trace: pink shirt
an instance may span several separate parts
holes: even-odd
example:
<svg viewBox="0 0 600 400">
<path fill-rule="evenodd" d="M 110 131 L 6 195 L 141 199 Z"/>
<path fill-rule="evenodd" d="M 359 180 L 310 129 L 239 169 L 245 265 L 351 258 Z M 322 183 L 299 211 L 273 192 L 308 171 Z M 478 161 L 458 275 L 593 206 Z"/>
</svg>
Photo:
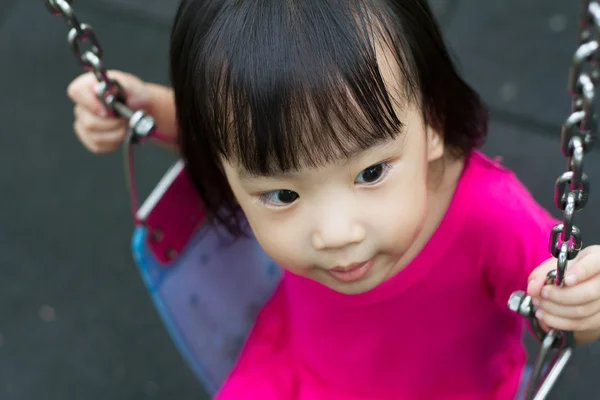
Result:
<svg viewBox="0 0 600 400">
<path fill-rule="evenodd" d="M 261 312 L 236 366 L 215 398 L 222 400 L 298 400 L 499 399 L 505 400 L 514 398 L 526 356 L 521 340 L 524 318 L 507 309 L 507 300 L 513 291 L 526 288 L 528 274 L 542 262 L 551 257 L 547 248 L 550 230 L 556 221 L 538 205 L 512 172 L 477 152 L 469 158 L 445 217 L 420 254 L 398 274 L 371 291 L 357 295 L 340 294 L 312 281 L 286 272 L 277 290 Z"/>
</svg>

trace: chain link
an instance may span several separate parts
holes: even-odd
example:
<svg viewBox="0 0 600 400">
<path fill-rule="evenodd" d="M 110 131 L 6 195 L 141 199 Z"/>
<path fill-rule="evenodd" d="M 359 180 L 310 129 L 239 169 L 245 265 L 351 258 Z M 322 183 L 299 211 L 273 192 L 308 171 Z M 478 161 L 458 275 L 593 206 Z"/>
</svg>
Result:
<svg viewBox="0 0 600 400">
<path fill-rule="evenodd" d="M 547 275 L 546 283 L 562 287 L 569 260 L 576 258 L 583 246 L 581 231 L 574 223 L 574 214 L 585 207 L 589 198 L 590 186 L 589 178 L 584 171 L 584 155 L 592 150 L 596 140 L 597 118 L 595 111 L 596 88 L 600 78 L 600 0 L 583 0 L 581 4 L 580 25 L 577 49 L 573 57 L 568 79 L 568 90 L 572 98 L 572 108 L 562 127 L 560 150 L 567 159 L 567 171 L 560 175 L 556 181 L 554 195 L 554 205 L 563 212 L 562 222 L 554 226 L 550 232 L 549 251 L 557 260 L 557 268 Z M 525 399 L 544 400 L 572 355 L 573 333 L 551 330 L 547 334 L 541 327 L 535 315 L 537 310 L 531 303 L 532 299 L 521 290 L 511 296 L 508 303 L 509 308 L 528 318 L 535 334 L 542 343 L 539 355 L 534 367 Z M 560 349 L 552 361 L 548 360 L 551 348 Z M 546 372 L 545 378 L 541 375 Z"/>
<path fill-rule="evenodd" d="M 596 1 L 582 1 L 582 20 L 580 21 L 579 46 L 574 55 L 568 83 L 568 89 L 572 97 L 572 109 L 563 126 L 561 134 L 561 152 L 567 159 L 567 171 L 557 178 L 554 201 L 556 207 L 564 212 L 562 223 L 555 226 L 551 232 L 550 251 L 557 260 L 557 272 L 554 280 L 556 285 L 562 286 L 568 261 L 574 259 L 582 248 L 581 232 L 573 223 L 574 213 L 583 209 L 587 203 L 590 189 L 589 179 L 584 170 L 584 155 L 592 149 L 595 144 L 597 124 L 595 110 L 596 87 L 600 73 L 599 62 L 600 56 L 600 4 Z"/>
<path fill-rule="evenodd" d="M 148 137 L 155 129 L 154 119 L 143 111 L 133 111 L 125 105 L 125 94 L 118 82 L 109 78 L 103 63 L 103 50 L 91 25 L 80 23 L 72 6 L 74 0 L 42 0 L 53 15 L 62 16 L 69 28 L 68 37 L 68 43 L 77 60 L 86 71 L 92 71 L 99 83 L 97 90 L 97 95 L 111 113 L 129 120 L 130 134 L 131 141 L 138 141 L 142 138 Z"/>
</svg>

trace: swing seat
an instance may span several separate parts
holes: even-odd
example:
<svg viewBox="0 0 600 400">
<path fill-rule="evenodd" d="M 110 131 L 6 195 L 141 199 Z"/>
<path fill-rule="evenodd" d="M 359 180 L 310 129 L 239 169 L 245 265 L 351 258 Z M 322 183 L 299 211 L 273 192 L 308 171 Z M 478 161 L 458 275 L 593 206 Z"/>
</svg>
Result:
<svg viewBox="0 0 600 400">
<path fill-rule="evenodd" d="M 214 394 L 222 384 L 233 367 L 258 313 L 275 289 L 281 277 L 281 270 L 265 253 L 253 237 L 234 239 L 223 227 L 206 222 L 206 212 L 198 195 L 185 174 L 184 163 L 180 160 L 166 173 L 137 212 L 135 229 L 132 238 L 132 248 L 135 261 L 155 306 L 171 337 L 183 357 L 210 394 Z"/>
</svg>

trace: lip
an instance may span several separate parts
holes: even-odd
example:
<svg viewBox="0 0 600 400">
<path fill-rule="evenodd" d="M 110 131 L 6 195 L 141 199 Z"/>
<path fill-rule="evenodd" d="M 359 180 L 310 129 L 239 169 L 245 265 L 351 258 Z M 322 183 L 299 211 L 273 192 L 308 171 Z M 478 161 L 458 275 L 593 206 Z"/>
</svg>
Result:
<svg viewBox="0 0 600 400">
<path fill-rule="evenodd" d="M 346 283 L 357 281 L 365 277 L 368 272 L 372 269 L 374 262 L 374 258 L 360 263 L 354 263 L 344 267 L 339 266 L 328 270 L 327 272 L 333 277 L 337 280 Z"/>
</svg>

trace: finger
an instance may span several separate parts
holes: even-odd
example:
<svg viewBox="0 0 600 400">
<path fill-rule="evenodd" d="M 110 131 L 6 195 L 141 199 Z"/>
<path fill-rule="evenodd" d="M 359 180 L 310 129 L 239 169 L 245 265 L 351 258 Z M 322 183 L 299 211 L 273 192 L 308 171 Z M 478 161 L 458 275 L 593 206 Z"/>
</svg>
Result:
<svg viewBox="0 0 600 400">
<path fill-rule="evenodd" d="M 559 304 L 573 306 L 585 304 L 600 298 L 600 275 L 593 279 L 590 279 L 575 286 L 567 286 L 559 287 L 552 285 L 547 285 L 542 288 L 541 293 L 541 298 Z"/>
<path fill-rule="evenodd" d="M 549 258 L 532 271 L 529 276 L 528 281 L 527 294 L 533 297 L 540 297 L 540 293 L 542 288 L 546 283 L 547 276 L 550 271 L 556 268 L 556 259 L 552 258 Z"/>
<path fill-rule="evenodd" d="M 541 292 L 542 288 L 546 285 L 545 279 L 544 279 L 537 277 L 539 278 L 536 278 L 530 279 L 527 288 L 527 294 L 533 298 L 537 298 L 541 297 Z"/>
<path fill-rule="evenodd" d="M 538 306 L 538 309 L 546 313 L 559 317 L 577 319 L 587 318 L 600 312 L 600 299 L 596 299 L 585 304 L 573 305 L 567 305 L 555 303 L 547 300 L 537 301 L 534 300 L 534 305 Z"/>
<path fill-rule="evenodd" d="M 110 70 L 108 73 L 109 78 L 117 81 L 123 90 L 126 99 L 125 99 L 128 106 L 134 109 L 144 108 L 148 102 L 146 90 L 143 90 L 145 84 L 138 77 L 118 70 Z"/>
<path fill-rule="evenodd" d="M 538 317 L 538 322 L 543 331 L 547 333 L 549 332 L 551 328 L 542 320 L 541 321 Z"/>
<path fill-rule="evenodd" d="M 93 141 L 100 145 L 105 145 L 109 146 L 116 145 L 120 145 L 123 141 L 127 132 L 123 128 L 118 130 L 111 131 L 109 132 L 93 133 L 89 135 L 92 141 Z"/>
<path fill-rule="evenodd" d="M 118 141 L 109 142 L 107 141 L 99 141 L 95 140 L 89 135 L 81 133 L 85 130 L 80 126 L 79 127 L 79 122 L 75 122 L 74 129 L 78 138 L 81 142 L 89 151 L 93 153 L 100 154 L 106 153 L 114 151 L 118 147 L 119 143 Z"/>
<path fill-rule="evenodd" d="M 578 283 L 583 282 L 599 274 L 600 274 L 600 246 L 591 246 L 584 249 L 579 253 L 578 257 L 573 260 L 571 265 L 567 267 L 564 283 L 568 286 L 573 286 Z"/>
<path fill-rule="evenodd" d="M 125 121 L 120 118 L 115 118 L 101 117 L 96 115 L 80 105 L 75 105 L 75 118 L 83 129 L 89 132 L 102 132 L 116 130 L 124 127 Z"/>
<path fill-rule="evenodd" d="M 97 80 L 92 73 L 87 73 L 80 76 L 69 85 L 66 92 L 73 102 L 89 110 L 96 115 L 104 117 L 108 115 L 108 113 L 104 105 L 97 96 L 96 91 Z"/>
<path fill-rule="evenodd" d="M 545 324 L 554 329 L 566 331 L 581 331 L 595 329 L 600 325 L 600 314 L 596 314 L 590 317 L 578 319 L 562 317 L 540 311 L 539 315 L 536 314 L 537 318 Z"/>
</svg>

